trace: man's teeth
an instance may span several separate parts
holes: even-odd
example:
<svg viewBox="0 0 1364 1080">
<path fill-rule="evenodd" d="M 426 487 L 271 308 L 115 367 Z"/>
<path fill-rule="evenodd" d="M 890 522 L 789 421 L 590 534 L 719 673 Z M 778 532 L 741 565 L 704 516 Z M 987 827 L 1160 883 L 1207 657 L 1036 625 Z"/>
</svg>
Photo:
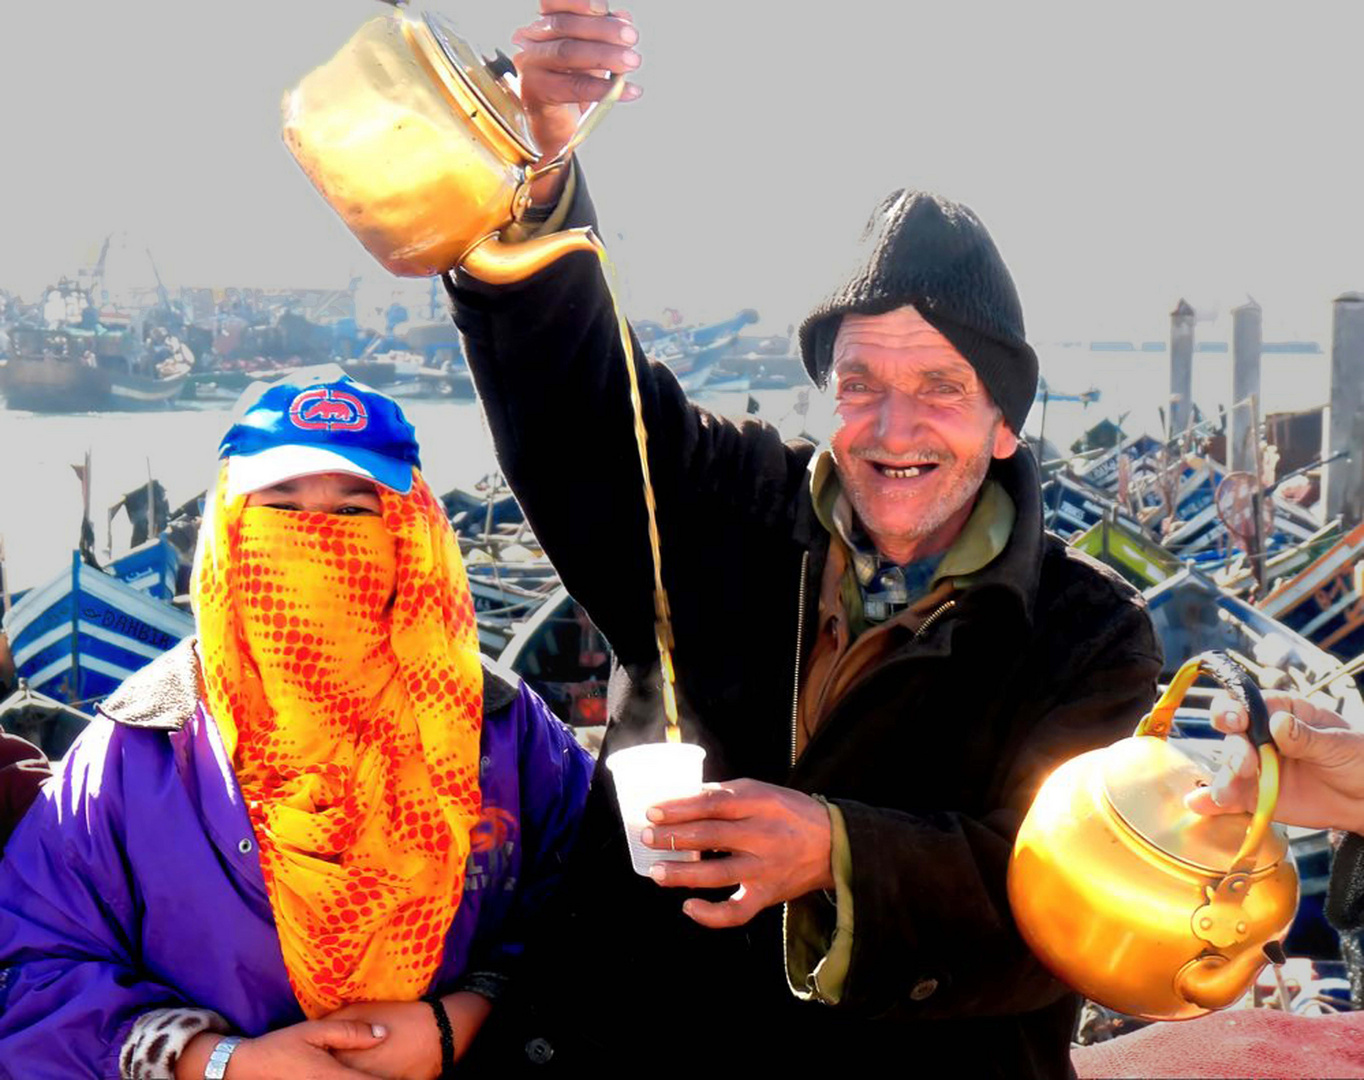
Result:
<svg viewBox="0 0 1364 1080">
<path fill-rule="evenodd" d="M 890 478 L 903 479 L 913 478 L 920 475 L 920 467 L 916 466 L 912 466 L 903 468 L 897 468 L 886 466 L 882 467 L 883 474 Z"/>
</svg>

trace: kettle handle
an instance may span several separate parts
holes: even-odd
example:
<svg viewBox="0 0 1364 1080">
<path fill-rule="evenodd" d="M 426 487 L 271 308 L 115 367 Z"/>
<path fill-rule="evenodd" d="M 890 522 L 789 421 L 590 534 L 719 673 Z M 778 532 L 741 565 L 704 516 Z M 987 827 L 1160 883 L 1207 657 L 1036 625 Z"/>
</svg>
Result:
<svg viewBox="0 0 1364 1080">
<path fill-rule="evenodd" d="M 1253 867 L 1255 855 L 1269 827 L 1279 794 L 1280 766 L 1278 754 L 1270 733 L 1268 710 L 1260 690 L 1244 667 L 1223 651 L 1210 651 L 1193 657 L 1182 665 L 1161 697 L 1139 724 L 1134 734 L 1166 738 L 1171 730 L 1174 713 L 1190 687 L 1201 674 L 1210 676 L 1248 711 L 1249 723 L 1247 737 L 1258 751 L 1260 762 L 1257 804 L 1245 838 L 1233 861 L 1227 876 L 1247 873 Z"/>
<path fill-rule="evenodd" d="M 1177 672 L 1165 692 L 1139 724 L 1135 734 L 1167 737 L 1172 727 L 1174 714 L 1188 690 L 1201 675 L 1210 676 L 1246 710 L 1249 718 L 1248 739 L 1255 748 L 1272 744 L 1268 712 L 1260 689 L 1245 669 L 1225 652 L 1219 650 L 1202 653 L 1185 662 Z"/>
</svg>

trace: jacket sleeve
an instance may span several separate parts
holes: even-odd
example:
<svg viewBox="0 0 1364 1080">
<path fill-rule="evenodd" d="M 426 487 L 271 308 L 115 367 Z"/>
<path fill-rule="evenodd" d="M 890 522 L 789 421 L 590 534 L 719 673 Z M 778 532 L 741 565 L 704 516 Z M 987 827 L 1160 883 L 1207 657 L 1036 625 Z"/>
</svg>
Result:
<svg viewBox="0 0 1364 1080">
<path fill-rule="evenodd" d="M 577 742 L 571 730 L 551 712 L 542 700 L 523 683 L 511 709 L 518 714 L 521 862 L 510 907 L 492 939 L 478 942 L 465 975 L 458 982 L 456 988 L 473 990 L 492 1000 L 498 998 L 517 968 L 527 937 L 553 897 L 577 833 L 593 770 L 593 760 Z"/>
<path fill-rule="evenodd" d="M 1001 760 L 1008 761 L 996 809 L 979 816 L 950 812 L 922 816 L 835 799 L 845 821 L 851 857 L 852 937 L 850 958 L 837 1009 L 870 1015 L 893 1013 L 914 1019 L 1023 1013 L 1041 1008 L 1068 992 L 1031 953 L 1018 933 L 1008 904 L 1006 878 L 1014 836 L 1043 778 L 1065 759 L 1128 735 L 1153 700 L 1162 657 L 1148 618 L 1137 602 L 1128 600 L 1086 639 L 1076 638 L 1076 651 L 1086 655 L 1044 699 L 1019 709 L 1020 746 L 1001 748 Z M 821 894 L 793 902 L 799 916 L 801 906 L 831 907 Z"/>
<path fill-rule="evenodd" d="M 1326 916 L 1338 930 L 1347 931 L 1364 929 L 1364 836 L 1347 833 L 1334 855 L 1325 909 Z"/>
<path fill-rule="evenodd" d="M 118 733 L 112 723 L 96 720 L 84 732 L 11 838 L 0 867 L 0 1076 L 26 1080 L 70 1080 L 77 1077 L 120 1077 L 118 1057 L 135 1019 L 154 1008 L 188 1005 L 139 966 L 138 941 L 141 932 L 139 902 L 125 869 L 123 799 Z"/>
<path fill-rule="evenodd" d="M 13 830 L 37 796 L 42 784 L 51 776 L 51 767 L 43 751 L 22 738 L 0 730 L 0 853 Z"/>
<path fill-rule="evenodd" d="M 569 592 L 589 613 L 624 664 L 649 663 L 653 648 L 653 570 L 646 535 L 646 511 L 625 362 L 615 311 L 601 263 L 593 252 L 573 252 L 523 282 L 491 288 L 462 273 L 447 285 L 471 370 L 502 468 L 539 542 L 549 552 Z M 787 448 L 774 428 L 755 420 L 728 422 L 692 405 L 667 367 L 649 362 L 631 330 L 648 441 L 651 482 L 655 491 L 665 579 L 677 575 L 695 553 L 668 539 L 689 515 L 736 511 L 749 520 L 789 521 L 805 476 L 802 454 Z M 593 226 L 594 210 L 579 172 L 566 225 Z"/>
</svg>

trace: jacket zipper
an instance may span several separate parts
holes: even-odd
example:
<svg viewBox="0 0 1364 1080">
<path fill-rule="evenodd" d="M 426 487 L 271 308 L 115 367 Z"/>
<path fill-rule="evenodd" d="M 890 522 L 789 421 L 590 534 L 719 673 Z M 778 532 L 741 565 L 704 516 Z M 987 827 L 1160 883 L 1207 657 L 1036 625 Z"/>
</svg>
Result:
<svg viewBox="0 0 1364 1080">
<path fill-rule="evenodd" d="M 794 769 L 797 757 L 798 702 L 803 654 L 803 635 L 805 616 L 805 595 L 807 582 L 809 555 L 808 550 L 803 553 L 799 582 L 798 605 L 798 616 L 791 716 L 790 755 L 790 767 Z"/>
<path fill-rule="evenodd" d="M 956 606 L 957 601 L 950 598 L 929 613 L 911 638 L 911 642 L 917 641 L 950 609 Z"/>
</svg>

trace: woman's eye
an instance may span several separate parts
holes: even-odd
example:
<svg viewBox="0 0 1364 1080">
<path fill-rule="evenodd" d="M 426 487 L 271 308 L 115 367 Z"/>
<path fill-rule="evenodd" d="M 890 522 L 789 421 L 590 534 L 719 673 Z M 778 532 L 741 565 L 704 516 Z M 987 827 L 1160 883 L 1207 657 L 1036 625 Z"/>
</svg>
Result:
<svg viewBox="0 0 1364 1080">
<path fill-rule="evenodd" d="M 370 507 L 357 505 L 350 505 L 341 507 L 337 510 L 337 514 L 353 516 L 355 515 L 370 516 L 377 515 L 378 511 Z"/>
<path fill-rule="evenodd" d="M 284 502 L 273 502 L 266 504 L 267 508 L 288 511 L 296 512 L 300 509 L 297 504 Z"/>
</svg>

